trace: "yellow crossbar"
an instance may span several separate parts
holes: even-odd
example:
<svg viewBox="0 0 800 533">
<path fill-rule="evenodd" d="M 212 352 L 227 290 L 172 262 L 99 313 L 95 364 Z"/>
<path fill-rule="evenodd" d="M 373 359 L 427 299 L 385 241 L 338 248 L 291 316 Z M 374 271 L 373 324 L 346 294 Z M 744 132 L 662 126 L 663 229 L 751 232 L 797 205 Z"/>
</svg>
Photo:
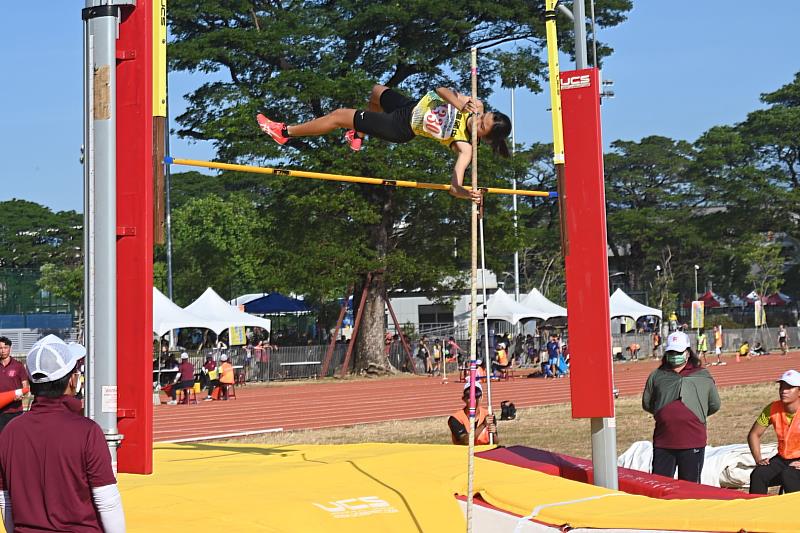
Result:
<svg viewBox="0 0 800 533">
<path fill-rule="evenodd" d="M 303 171 L 223 163 L 197 160 L 166 157 L 165 162 L 169 164 L 264 174 L 354 183 L 434 190 L 449 191 L 450 185 L 401 180 L 389 180 L 373 178 Z M 546 197 L 553 198 L 557 197 L 557 192 L 537 191 L 518 189 L 513 189 L 487 187 L 479 189 L 484 192 L 494 194 L 517 195 L 536 197 Z"/>
</svg>

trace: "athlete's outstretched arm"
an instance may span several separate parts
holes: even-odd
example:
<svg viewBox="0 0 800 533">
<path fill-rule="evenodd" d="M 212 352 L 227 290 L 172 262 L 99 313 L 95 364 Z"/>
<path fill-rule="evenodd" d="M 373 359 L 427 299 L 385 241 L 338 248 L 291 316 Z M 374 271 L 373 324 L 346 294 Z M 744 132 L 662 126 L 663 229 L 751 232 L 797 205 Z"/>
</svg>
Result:
<svg viewBox="0 0 800 533">
<path fill-rule="evenodd" d="M 464 142 L 456 142 L 451 145 L 457 156 L 454 168 L 449 193 L 453 196 L 464 199 L 471 199 L 479 203 L 481 196 L 480 192 L 474 192 L 470 189 L 465 188 L 463 183 L 465 172 L 471 162 L 472 156 L 472 146 Z"/>
</svg>

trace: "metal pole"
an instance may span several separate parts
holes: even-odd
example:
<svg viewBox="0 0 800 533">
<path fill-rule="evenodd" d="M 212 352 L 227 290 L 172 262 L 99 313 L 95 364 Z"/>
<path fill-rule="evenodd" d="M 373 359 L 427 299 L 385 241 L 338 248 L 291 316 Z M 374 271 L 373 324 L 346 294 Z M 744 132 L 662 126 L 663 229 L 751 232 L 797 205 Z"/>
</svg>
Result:
<svg viewBox="0 0 800 533">
<path fill-rule="evenodd" d="M 487 411 L 489 415 L 493 415 L 491 388 L 491 380 L 493 369 L 490 360 L 488 318 L 486 280 L 485 272 L 486 268 L 485 263 L 485 253 L 484 234 L 483 213 L 479 213 L 479 230 L 481 263 L 481 276 L 483 303 L 482 307 L 483 311 L 484 364 L 486 379 L 487 407 Z M 491 432 L 489 435 L 490 440 L 490 444 L 494 444 L 494 436 Z"/>
<path fill-rule="evenodd" d="M 82 11 L 92 55 L 88 60 L 87 73 L 92 89 L 92 106 L 85 111 L 89 125 L 87 146 L 92 149 L 88 171 L 94 182 L 93 198 L 89 197 L 88 225 L 92 232 L 86 237 L 90 245 L 90 262 L 95 267 L 87 279 L 87 300 L 94 313 L 87 322 L 88 337 L 87 355 L 90 371 L 87 387 L 92 400 L 86 404 L 90 415 L 101 427 L 108 443 L 114 469 L 117 463 L 117 447 L 121 438 L 117 429 L 117 368 L 116 217 L 116 44 L 120 6 L 89 0 Z"/>
<path fill-rule="evenodd" d="M 610 418 L 591 418 L 591 427 L 592 456 L 594 476 L 594 484 L 600 486 L 616 490 L 618 486 L 616 442 L 616 421 L 614 416 Z M 586 32 L 585 9 L 584 0 L 575 0 L 573 4 L 575 43 L 576 69 L 587 69 Z"/>
<path fill-rule="evenodd" d="M 84 310 L 84 342 L 87 347 L 94 346 L 94 318 L 95 314 L 94 301 L 94 237 L 94 198 L 95 193 L 94 168 L 94 123 L 90 118 L 91 114 L 87 111 L 94 107 L 93 91 L 94 51 L 94 40 L 88 29 L 88 22 L 84 22 L 85 63 L 84 82 L 84 211 Z M 85 362 L 84 415 L 93 419 L 94 414 L 93 389 L 90 384 L 94 382 L 94 357 L 87 357 Z"/>
<path fill-rule="evenodd" d="M 587 41 L 586 30 L 585 0 L 575 0 L 573 3 L 573 18 L 575 42 L 576 69 L 582 69 L 587 68 L 588 64 L 586 42 Z"/>
<path fill-rule="evenodd" d="M 512 185 L 512 190 L 517 191 L 517 181 L 515 168 L 513 165 L 513 161 L 515 154 L 516 143 L 515 140 L 515 89 L 511 88 L 511 113 L 512 131 L 511 135 L 512 147 L 512 169 L 514 173 Z M 514 255 L 514 271 L 515 287 L 514 291 L 515 301 L 520 302 L 519 279 L 519 252 L 515 248 Z M 518 205 L 517 196 L 515 193 L 512 197 L 514 233 L 516 237 L 518 233 Z"/>
<path fill-rule="evenodd" d="M 173 276 L 172 253 L 171 216 L 171 165 L 165 164 L 165 222 L 166 244 L 167 282 L 167 296 L 172 302 L 173 298 Z M 171 154 L 170 149 L 169 122 L 169 105 L 167 102 L 167 112 L 165 134 L 165 148 L 167 155 Z M 174 332 L 170 331 L 170 342 L 175 347 Z"/>
</svg>

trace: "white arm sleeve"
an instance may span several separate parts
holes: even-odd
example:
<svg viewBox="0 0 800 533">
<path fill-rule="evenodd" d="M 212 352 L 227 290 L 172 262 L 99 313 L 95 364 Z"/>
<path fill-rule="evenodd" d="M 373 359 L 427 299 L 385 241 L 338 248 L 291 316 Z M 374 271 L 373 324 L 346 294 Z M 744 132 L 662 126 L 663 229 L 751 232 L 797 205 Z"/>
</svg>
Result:
<svg viewBox="0 0 800 533">
<path fill-rule="evenodd" d="M 2 516 L 5 529 L 8 532 L 13 532 L 14 526 L 12 514 L 10 494 L 7 490 L 2 490 L 4 491 L 0 491 L 0 509 L 2 512 Z"/>
<path fill-rule="evenodd" d="M 105 533 L 125 533 L 126 529 L 124 513 L 120 494 L 116 484 L 112 484 L 104 486 L 92 488 L 93 502 L 100 515 L 103 529 Z"/>
</svg>

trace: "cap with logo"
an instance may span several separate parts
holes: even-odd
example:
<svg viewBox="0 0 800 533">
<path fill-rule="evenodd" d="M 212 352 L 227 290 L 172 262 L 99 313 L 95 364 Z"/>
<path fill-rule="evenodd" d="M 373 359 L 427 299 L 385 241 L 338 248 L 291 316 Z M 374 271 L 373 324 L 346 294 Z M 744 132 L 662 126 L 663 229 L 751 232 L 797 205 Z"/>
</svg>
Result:
<svg viewBox="0 0 800 533">
<path fill-rule="evenodd" d="M 796 387 L 800 386 L 800 372 L 792 369 L 784 372 L 780 378 L 775 382 L 784 382 L 793 387 Z"/>
<path fill-rule="evenodd" d="M 665 351 L 685 352 L 690 345 L 688 336 L 684 333 L 679 331 L 676 331 L 669 334 L 665 347 Z"/>
<path fill-rule="evenodd" d="M 37 383 L 44 383 L 56 381 L 71 373 L 75 368 L 79 360 L 86 356 L 86 350 L 82 345 L 75 343 L 66 343 L 56 335 L 47 335 L 33 345 L 27 356 L 27 364 L 28 372 L 32 382 Z"/>
</svg>

